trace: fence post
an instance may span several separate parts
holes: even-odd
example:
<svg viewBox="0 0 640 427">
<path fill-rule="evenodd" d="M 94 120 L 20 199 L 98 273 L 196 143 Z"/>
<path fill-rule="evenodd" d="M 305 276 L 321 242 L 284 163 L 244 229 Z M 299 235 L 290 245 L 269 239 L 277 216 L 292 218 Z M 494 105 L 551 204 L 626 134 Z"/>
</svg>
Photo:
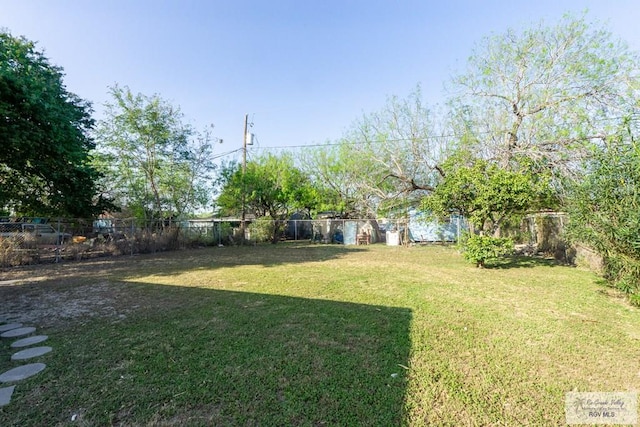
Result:
<svg viewBox="0 0 640 427">
<path fill-rule="evenodd" d="M 56 240 L 55 261 L 56 263 L 60 262 L 60 246 L 62 242 L 60 241 L 62 240 L 60 234 L 60 226 L 61 222 L 60 217 L 58 217 L 57 222 L 57 236 L 58 236 Z"/>
</svg>

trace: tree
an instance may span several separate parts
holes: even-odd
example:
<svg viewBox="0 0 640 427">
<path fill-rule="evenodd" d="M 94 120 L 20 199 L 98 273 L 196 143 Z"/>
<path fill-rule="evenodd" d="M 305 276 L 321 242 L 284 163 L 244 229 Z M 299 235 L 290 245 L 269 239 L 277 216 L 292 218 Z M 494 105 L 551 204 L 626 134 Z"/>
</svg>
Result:
<svg viewBox="0 0 640 427">
<path fill-rule="evenodd" d="M 360 216 L 367 216 L 404 214 L 409 206 L 419 204 L 420 199 L 433 189 L 440 175 L 439 165 L 447 150 L 448 141 L 437 131 L 434 116 L 423 102 L 420 87 L 404 99 L 394 96 L 389 98 L 385 106 L 379 111 L 365 115 L 354 123 L 352 127 L 339 142 L 332 146 L 323 147 L 305 158 L 304 163 L 307 171 L 334 199 L 338 208 Z"/>
<path fill-rule="evenodd" d="M 454 78 L 454 88 L 457 92 L 451 104 L 461 125 L 457 132 L 472 135 L 477 155 L 498 161 L 502 167 L 510 167 L 519 159 L 530 159 L 539 167 L 562 175 L 572 174 L 580 163 L 580 159 L 588 156 L 591 143 L 604 140 L 614 131 L 615 119 L 627 114 L 632 107 L 633 93 L 637 87 L 638 59 L 625 44 L 613 38 L 607 30 L 590 26 L 583 17 L 578 19 L 567 16 L 555 26 L 539 26 L 519 32 L 510 30 L 504 34 L 486 38 L 469 60 L 469 71 Z"/>
<path fill-rule="evenodd" d="M 317 204 L 318 194 L 304 173 L 294 165 L 292 156 L 288 154 L 277 156 L 269 154 L 248 162 L 244 171 L 238 165 L 234 165 L 223 174 L 222 190 L 217 200 L 218 204 L 226 214 L 240 214 L 243 209 L 259 218 L 269 217 L 273 225 L 271 241 L 276 244 L 282 235 L 286 222 L 294 211 L 301 210 L 312 211 Z"/>
<path fill-rule="evenodd" d="M 501 226 L 519 221 L 525 213 L 545 207 L 551 207 L 553 203 L 549 177 L 534 172 L 533 168 L 522 167 L 517 171 L 511 171 L 484 159 L 475 158 L 467 151 L 458 151 L 444 162 L 441 167 L 444 176 L 429 196 L 423 198 L 423 207 L 438 216 L 448 216 L 454 212 L 466 217 L 475 230 L 487 235 L 499 235 Z M 525 160 L 518 162 L 522 165 L 526 164 Z"/>
<path fill-rule="evenodd" d="M 0 209 L 16 214 L 54 216 L 90 217 L 112 207 L 108 199 L 100 194 L 96 182 L 100 175 L 91 164 L 90 151 L 95 145 L 89 134 L 94 124 L 90 104 L 67 90 L 63 82 L 62 68 L 52 65 L 42 52 L 37 50 L 34 43 L 2 31 L 0 35 L 0 139 L 2 146 L 0 153 Z"/>
<path fill-rule="evenodd" d="M 387 213 L 405 209 L 409 206 L 417 204 L 422 197 L 432 191 L 441 174 L 438 166 L 447 151 L 448 142 L 436 129 L 435 117 L 423 101 L 420 86 L 406 98 L 390 97 L 382 110 L 365 116 L 357 123 L 349 138 L 354 142 L 353 146 L 362 159 L 368 157 L 369 173 L 364 176 L 369 178 L 366 188 L 375 196 L 379 203 L 378 210 Z"/>
<path fill-rule="evenodd" d="M 319 199 L 317 209 L 323 211 L 330 211 L 337 212 L 343 218 L 363 218 L 375 215 L 377 204 L 375 198 L 366 184 L 367 179 L 375 170 L 375 166 L 370 161 L 370 156 L 362 157 L 354 148 L 352 143 L 347 140 L 342 140 L 335 144 L 328 144 L 312 149 L 304 151 L 299 156 L 303 171 L 310 179 L 317 190 Z"/>
<path fill-rule="evenodd" d="M 574 183 L 566 202 L 570 221 L 568 229 L 569 235 L 574 242 L 588 245 L 603 256 L 605 278 L 612 284 L 632 295 L 632 300 L 636 305 L 640 304 L 640 143 L 635 138 L 627 120 L 617 136 L 609 139 L 607 143 L 593 149 L 592 155 L 585 166 L 587 173 L 581 180 Z"/>
<path fill-rule="evenodd" d="M 514 171 L 504 168 L 493 162 L 475 157 L 469 152 L 461 149 L 449 157 L 441 166 L 443 177 L 431 193 L 423 199 L 422 207 L 437 217 L 447 217 L 454 213 L 461 215 L 469 221 L 471 234 L 461 241 L 464 258 L 483 268 L 486 262 L 508 254 L 513 251 L 513 243 L 510 239 L 501 237 L 501 230 L 505 224 L 518 224 L 527 212 L 544 207 L 550 207 L 553 201 L 549 177 L 535 173 L 526 160 L 519 161 L 520 170 Z"/>
<path fill-rule="evenodd" d="M 183 124 L 180 110 L 158 96 L 134 95 L 128 87 L 120 87 L 116 85 L 110 89 L 115 102 L 106 105 L 106 118 L 100 122 L 97 135 L 96 163 L 105 175 L 104 185 L 120 206 L 127 209 L 138 218 L 150 220 L 184 216 L 204 206 L 210 201 L 211 189 L 208 183 L 213 166 L 210 160 L 212 135 L 210 130 L 198 134 L 190 126 Z"/>
</svg>

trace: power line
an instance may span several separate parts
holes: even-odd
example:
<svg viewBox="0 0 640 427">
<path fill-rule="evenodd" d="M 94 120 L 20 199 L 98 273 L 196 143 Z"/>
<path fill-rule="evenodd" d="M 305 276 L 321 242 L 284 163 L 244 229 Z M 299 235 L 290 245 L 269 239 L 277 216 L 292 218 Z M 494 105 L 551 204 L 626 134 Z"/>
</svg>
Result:
<svg viewBox="0 0 640 427">
<path fill-rule="evenodd" d="M 439 140 L 460 137 L 460 134 L 443 134 L 439 135 L 433 135 L 425 137 L 413 138 L 393 138 L 374 140 L 355 140 L 351 141 L 347 140 L 343 140 L 336 142 L 315 143 L 311 144 L 282 146 L 262 147 L 254 147 L 254 149 L 261 150 L 270 150 L 293 149 L 302 148 L 325 147 L 343 145 L 382 144 L 392 142 L 422 142 L 432 140 Z M 510 132 L 506 129 L 499 131 L 494 131 L 490 130 L 479 132 L 473 132 L 473 136 L 479 136 L 500 134 Z M 617 120 L 622 120 L 628 117 L 611 117 L 605 119 L 610 121 Z M 630 121 L 640 122 L 640 117 L 630 117 Z"/>
<path fill-rule="evenodd" d="M 219 154 L 211 157 L 210 159 L 213 160 L 233 154 L 238 152 L 242 150 L 242 148 L 239 148 L 234 150 Z"/>
<path fill-rule="evenodd" d="M 374 140 L 353 140 L 355 141 L 344 140 L 337 142 L 331 142 L 297 145 L 282 146 L 262 147 L 253 147 L 256 149 L 264 150 L 277 149 L 300 148 L 319 147 L 343 145 L 383 144 L 390 142 L 421 142 L 436 139 L 459 137 L 461 135 L 436 135 L 427 137 L 415 138 L 397 138 Z M 477 135 L 481 135 L 495 133 L 487 131 L 488 132 L 474 133 Z"/>
</svg>

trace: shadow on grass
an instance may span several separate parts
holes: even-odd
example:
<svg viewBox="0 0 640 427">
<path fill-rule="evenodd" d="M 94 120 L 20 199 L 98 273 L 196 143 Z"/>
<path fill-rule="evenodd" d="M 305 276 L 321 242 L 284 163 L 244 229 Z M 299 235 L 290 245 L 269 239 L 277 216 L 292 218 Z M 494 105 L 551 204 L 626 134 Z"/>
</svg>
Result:
<svg viewBox="0 0 640 427">
<path fill-rule="evenodd" d="M 401 425 L 403 420 L 403 405 L 406 389 L 406 368 L 410 354 L 410 326 L 412 315 L 409 309 L 272 295 L 144 284 L 134 284 L 130 291 L 156 295 L 156 300 L 144 298 L 150 308 L 140 310 L 121 321 L 93 320 L 65 331 L 63 336 L 51 336 L 49 341 L 55 350 L 46 357 L 47 369 L 37 377 L 17 386 L 13 402 L 0 411 L 0 425 L 25 425 L 66 424 L 75 413 L 82 425 L 136 425 L 141 424 L 194 425 Z"/>
<path fill-rule="evenodd" d="M 525 268 L 531 268 L 543 266 L 551 267 L 564 266 L 569 266 L 556 260 L 537 256 L 512 256 L 494 260 L 484 266 L 489 269 L 502 269 Z"/>
<path fill-rule="evenodd" d="M 340 258 L 348 254 L 367 250 L 352 246 L 336 245 L 324 245 L 304 243 L 281 243 L 277 245 L 267 244 L 252 246 L 234 246 L 219 248 L 208 248 L 211 257 L 202 256 L 198 251 L 174 256 L 165 256 L 160 259 L 156 258 L 150 258 L 140 265 L 139 275 L 145 276 L 152 272 L 155 276 L 172 276 L 181 274 L 186 271 L 211 270 L 222 268 L 244 267 L 257 265 L 268 268 L 284 265 L 314 262 L 321 262 Z M 130 268 L 125 268 L 126 273 L 132 273 Z"/>
<path fill-rule="evenodd" d="M 54 284 L 58 290 L 76 282 L 116 279 L 150 275 L 171 276 L 188 271 L 258 265 L 266 267 L 273 267 L 283 265 L 326 261 L 343 257 L 351 253 L 368 250 L 359 247 L 339 245 L 310 244 L 305 242 L 288 242 L 275 245 L 268 244 L 252 246 L 209 247 L 151 254 L 125 255 L 76 261 L 67 261 L 57 264 L 44 264 L 23 266 L 0 270 L 0 300 L 12 297 L 12 293 L 23 293 L 23 289 L 14 289 L 16 284 L 33 283 L 35 278 L 42 286 L 46 283 Z"/>
</svg>

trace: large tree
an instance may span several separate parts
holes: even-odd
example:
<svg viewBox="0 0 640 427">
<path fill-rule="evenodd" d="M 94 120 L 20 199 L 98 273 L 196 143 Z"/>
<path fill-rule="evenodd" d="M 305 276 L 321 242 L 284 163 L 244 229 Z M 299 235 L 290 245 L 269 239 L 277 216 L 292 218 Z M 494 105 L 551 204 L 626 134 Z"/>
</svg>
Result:
<svg viewBox="0 0 640 427">
<path fill-rule="evenodd" d="M 217 200 L 218 205 L 224 214 L 234 214 L 239 215 L 244 211 L 252 214 L 257 218 L 268 218 L 272 221 L 271 240 L 275 244 L 281 236 L 286 222 L 295 211 L 302 210 L 309 212 L 316 208 L 318 201 L 318 192 L 304 173 L 296 167 L 291 155 L 285 153 L 278 156 L 270 154 L 265 155 L 248 162 L 245 168 L 234 165 L 224 173 L 221 192 Z"/>
<path fill-rule="evenodd" d="M 326 151 L 307 156 L 305 164 L 309 173 L 327 187 L 348 208 L 364 215 L 374 215 L 403 214 L 409 206 L 418 204 L 422 197 L 432 191 L 440 176 L 439 163 L 445 158 L 447 142 L 438 128 L 434 114 L 425 104 L 419 87 L 406 98 L 391 96 L 381 110 L 364 115 L 356 121 L 341 141 Z"/>
<path fill-rule="evenodd" d="M 0 152 L 0 210 L 15 214 L 57 216 L 90 217 L 111 206 L 99 193 L 96 182 L 100 174 L 91 166 L 89 152 L 95 146 L 89 134 L 93 125 L 90 104 L 67 90 L 63 82 L 62 68 L 51 64 L 34 43 L 22 37 L 17 38 L 5 31 L 0 31 L 0 139 L 2 148 Z"/>
<path fill-rule="evenodd" d="M 376 165 L 372 163 L 371 156 L 362 156 L 351 141 L 343 139 L 336 143 L 330 143 L 302 151 L 299 156 L 302 169 L 314 184 L 318 191 L 319 200 L 318 209 L 322 211 L 334 211 L 344 218 L 364 218 L 375 215 L 379 202 L 370 189 L 370 177 L 376 173 Z"/>
<path fill-rule="evenodd" d="M 607 30 L 586 22 L 584 18 L 567 16 L 554 26 L 540 25 L 520 31 L 510 30 L 505 33 L 485 38 L 469 59 L 468 71 L 455 77 L 453 88 L 456 92 L 452 104 L 458 121 L 457 132 L 476 142 L 475 149 L 478 155 L 495 160 L 505 167 L 510 167 L 520 158 L 531 159 L 540 167 L 564 174 L 573 173 L 580 159 L 589 154 L 589 145 L 603 140 L 613 132 L 618 118 L 628 113 L 633 106 L 633 91 L 637 90 L 638 57 L 628 49 L 627 45 L 613 37 Z"/>
<path fill-rule="evenodd" d="M 98 125 L 96 163 L 105 175 L 104 186 L 122 208 L 140 219 L 150 220 L 184 216 L 206 206 L 210 200 L 210 171 L 214 168 L 211 160 L 212 142 L 211 130 L 198 133 L 190 126 L 183 123 L 183 116 L 179 109 L 157 95 L 149 96 L 133 93 L 129 88 L 117 86 L 111 88 L 113 102 L 106 105 L 106 117 Z"/>
</svg>

